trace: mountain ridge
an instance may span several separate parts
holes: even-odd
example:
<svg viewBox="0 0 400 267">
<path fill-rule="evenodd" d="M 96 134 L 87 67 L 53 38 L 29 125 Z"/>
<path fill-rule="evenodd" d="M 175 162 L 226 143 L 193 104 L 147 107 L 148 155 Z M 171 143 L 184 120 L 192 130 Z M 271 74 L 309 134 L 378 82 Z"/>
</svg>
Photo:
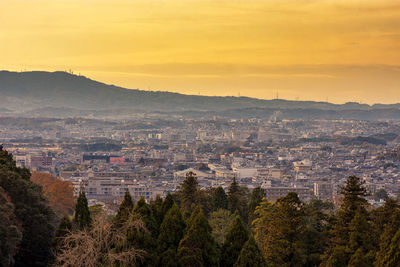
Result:
<svg viewBox="0 0 400 267">
<path fill-rule="evenodd" d="M 126 108 L 136 110 L 142 110 L 147 112 L 162 111 L 219 111 L 243 108 L 301 109 L 339 110 L 361 110 L 399 108 L 400 104 L 378 104 L 372 105 L 350 102 L 343 104 L 335 104 L 327 102 L 307 101 L 296 101 L 280 99 L 266 100 L 248 97 L 187 95 L 178 93 L 161 91 L 148 91 L 136 89 L 129 89 L 96 81 L 86 77 L 65 72 L 59 71 L 52 72 L 40 71 L 20 72 L 0 71 L 0 93 L 4 99 L 2 107 L 13 110 L 29 110 L 47 107 L 87 110 L 103 110 L 119 108 Z"/>
</svg>

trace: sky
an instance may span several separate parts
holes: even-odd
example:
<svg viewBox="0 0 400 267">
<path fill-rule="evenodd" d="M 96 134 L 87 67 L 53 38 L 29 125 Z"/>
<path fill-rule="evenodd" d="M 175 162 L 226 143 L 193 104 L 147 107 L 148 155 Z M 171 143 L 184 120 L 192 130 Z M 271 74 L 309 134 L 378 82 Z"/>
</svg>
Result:
<svg viewBox="0 0 400 267">
<path fill-rule="evenodd" d="M 394 0 L 268 0 L 214 0 L 108 0 L 0 0 L 0 69 L 18 71 L 42 70 L 47 71 L 69 70 L 98 81 L 134 89 L 178 92 L 187 94 L 245 96 L 267 99 L 279 98 L 284 99 L 326 101 L 337 103 L 352 101 L 364 103 L 400 103 L 400 1 Z"/>
</svg>

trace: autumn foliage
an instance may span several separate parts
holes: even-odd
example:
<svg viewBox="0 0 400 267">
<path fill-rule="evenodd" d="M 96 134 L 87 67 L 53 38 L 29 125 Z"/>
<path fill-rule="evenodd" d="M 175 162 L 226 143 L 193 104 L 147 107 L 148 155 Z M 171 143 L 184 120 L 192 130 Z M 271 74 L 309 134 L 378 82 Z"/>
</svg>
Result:
<svg viewBox="0 0 400 267">
<path fill-rule="evenodd" d="M 72 214 L 74 209 L 75 204 L 75 200 L 73 196 L 73 187 L 72 183 L 68 181 L 64 181 L 59 178 L 47 173 L 37 172 L 33 172 L 31 176 L 31 181 L 42 186 L 43 193 L 49 202 L 49 206 L 59 215 L 61 216 L 65 214 Z"/>
</svg>

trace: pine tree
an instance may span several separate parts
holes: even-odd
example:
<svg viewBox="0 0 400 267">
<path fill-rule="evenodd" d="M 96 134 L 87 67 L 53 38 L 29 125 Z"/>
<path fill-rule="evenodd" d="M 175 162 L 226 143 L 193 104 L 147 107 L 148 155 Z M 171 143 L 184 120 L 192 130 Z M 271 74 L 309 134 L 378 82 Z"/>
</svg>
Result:
<svg viewBox="0 0 400 267">
<path fill-rule="evenodd" d="M 176 266 L 177 250 L 179 243 L 183 237 L 186 226 L 179 208 L 175 203 L 165 217 L 160 227 L 160 233 L 158 239 L 158 251 L 160 256 L 159 259 L 159 266 Z"/>
<path fill-rule="evenodd" d="M 190 266 L 218 266 L 218 256 L 216 248 L 216 244 L 211 234 L 211 227 L 200 209 L 192 219 L 184 237 L 180 242 L 178 250 L 179 266 L 185 267 Z"/>
<path fill-rule="evenodd" d="M 307 257 L 305 266 L 319 266 L 321 262 L 321 256 L 325 251 L 328 235 L 328 228 L 330 216 L 332 216 L 334 207 L 332 203 L 324 202 L 320 200 L 311 200 L 305 207 L 306 211 L 306 215 L 305 220 L 306 221 L 305 230 L 302 239 L 305 246 L 304 249 L 305 249 L 304 253 Z"/>
<path fill-rule="evenodd" d="M 75 208 L 74 218 L 73 221 L 76 226 L 81 230 L 86 228 L 89 227 L 92 221 L 89 210 L 88 203 L 84 190 L 81 189 L 80 193 L 79 194 Z"/>
<path fill-rule="evenodd" d="M 69 215 L 65 215 L 61 220 L 55 234 L 54 245 L 55 249 L 59 245 L 62 239 L 69 234 L 72 229 L 72 225 L 71 221 L 68 216 Z"/>
<path fill-rule="evenodd" d="M 243 247 L 235 264 L 234 263 L 234 267 L 267 267 L 265 260 L 254 238 L 255 237 L 250 236 L 248 240 L 243 246 Z"/>
<path fill-rule="evenodd" d="M 225 243 L 226 236 L 229 231 L 230 230 L 235 219 L 235 215 L 233 214 L 228 210 L 222 209 L 220 209 L 216 211 L 211 213 L 209 218 L 209 222 L 212 228 L 212 235 L 218 244 L 219 245 L 223 245 L 223 243 Z"/>
<path fill-rule="evenodd" d="M 303 266 L 306 262 L 306 256 L 302 253 L 305 249 L 305 245 L 303 241 L 305 225 L 305 215 L 304 204 L 301 202 L 296 193 L 292 192 L 286 196 L 277 200 L 276 204 L 270 204 L 264 201 L 258 209 L 257 207 L 257 213 L 260 217 L 255 221 L 256 225 L 255 229 L 257 238 L 259 242 L 267 263 L 270 266 Z"/>
<path fill-rule="evenodd" d="M 169 193 L 168 193 L 164 200 L 162 204 L 162 216 L 165 217 L 169 210 L 174 204 L 175 203 L 173 195 L 172 195 Z"/>
<path fill-rule="evenodd" d="M 153 215 L 156 221 L 158 226 L 160 226 L 163 220 L 163 214 L 162 207 L 163 201 L 162 199 L 158 194 L 155 199 L 150 201 L 150 207 L 153 213 Z"/>
<path fill-rule="evenodd" d="M 371 233 L 371 226 L 368 220 L 368 216 L 367 211 L 360 208 L 357 212 L 355 216 L 349 225 L 349 237 L 348 250 L 355 253 L 350 257 L 348 267 L 366 266 L 373 266 L 374 257 L 373 250 L 370 233 Z"/>
<path fill-rule="evenodd" d="M 212 203 L 213 211 L 217 211 L 219 209 L 228 209 L 228 199 L 226 194 L 223 188 L 221 187 L 222 186 L 218 187 L 214 190 L 212 198 Z"/>
<path fill-rule="evenodd" d="M 137 203 L 137 204 L 133 211 L 134 214 L 140 216 L 144 223 L 146 228 L 150 231 L 154 239 L 158 237 L 158 230 L 157 223 L 155 219 L 152 211 L 149 205 L 148 205 L 143 197 L 141 197 Z"/>
<path fill-rule="evenodd" d="M 132 213 L 134 206 L 131 196 L 128 190 L 126 190 L 123 201 L 122 201 L 120 205 L 116 216 L 115 217 L 113 222 L 117 227 L 120 226 L 129 219 L 131 213 Z"/>
<path fill-rule="evenodd" d="M 180 195 L 181 209 L 182 207 L 183 212 L 192 212 L 192 211 L 195 207 L 197 203 L 197 199 L 198 183 L 194 173 L 193 172 L 189 172 L 186 174 L 186 178 L 183 183 L 180 192 L 179 191 Z"/>
<path fill-rule="evenodd" d="M 323 256 L 322 266 L 334 266 L 338 263 L 347 265 L 351 258 L 358 248 L 363 248 L 358 253 L 357 258 L 361 252 L 366 256 L 370 252 L 368 248 L 361 247 L 369 241 L 362 240 L 365 236 L 362 232 L 367 229 L 371 230 L 369 223 L 367 208 L 368 203 L 364 197 L 368 194 L 363 186 L 361 179 L 355 176 L 349 176 L 345 185 L 342 189 L 343 200 L 332 227 L 330 234 L 329 246 Z M 356 220 L 353 219 L 357 216 Z"/>
<path fill-rule="evenodd" d="M 388 246 L 388 250 L 383 258 L 378 262 L 376 266 L 389 267 L 396 266 L 400 266 L 400 228 L 396 233 L 392 239 L 389 248 Z"/>
<path fill-rule="evenodd" d="M 263 198 L 265 198 L 265 190 L 260 187 L 255 187 L 257 188 L 254 188 L 251 194 L 249 206 L 249 225 L 253 224 L 252 223 L 256 217 L 256 216 L 254 213 L 255 210 L 257 206 L 261 203 Z"/>
<path fill-rule="evenodd" d="M 143 250 L 146 252 L 144 257 L 141 262 L 138 263 L 137 266 L 155 266 L 157 262 L 156 242 L 158 235 L 158 231 L 157 224 L 154 218 L 152 211 L 150 207 L 142 197 L 137 203 L 133 211 L 131 220 L 142 220 L 146 229 L 147 230 L 134 228 L 128 231 L 128 240 L 129 246 L 134 248 Z"/>
<path fill-rule="evenodd" d="M 233 224 L 231 228 L 226 237 L 226 240 L 222 248 L 222 253 L 220 262 L 222 267 L 227 266 L 233 266 L 237 259 L 241 251 L 243 246 L 248 239 L 248 232 L 241 219 L 240 216 L 237 215 Z"/>
<path fill-rule="evenodd" d="M 248 222 L 248 206 L 246 194 L 244 191 L 245 189 L 240 187 L 235 178 L 234 178 L 228 190 L 228 209 L 233 213 L 238 212 L 241 217 L 243 221 Z"/>
<path fill-rule="evenodd" d="M 392 206 L 396 208 L 394 209 L 392 214 L 387 216 L 388 220 L 384 227 L 381 235 L 380 236 L 379 251 L 376 253 L 375 266 L 380 267 L 384 266 L 385 259 L 386 257 L 392 242 L 392 240 L 396 233 L 400 228 L 400 210 L 397 206 Z"/>
</svg>

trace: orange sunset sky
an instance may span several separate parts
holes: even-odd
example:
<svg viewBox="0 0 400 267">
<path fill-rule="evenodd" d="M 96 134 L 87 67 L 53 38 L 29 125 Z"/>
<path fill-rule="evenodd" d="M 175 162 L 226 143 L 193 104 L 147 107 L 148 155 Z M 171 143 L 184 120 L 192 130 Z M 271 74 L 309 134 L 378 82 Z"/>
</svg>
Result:
<svg viewBox="0 0 400 267">
<path fill-rule="evenodd" d="M 400 1 L 370 0 L 330 1 L 326 0 L 258 1 L 158 0 L 109 0 L 0 0 L 0 69 L 20 71 L 41 70 L 51 71 L 71 69 L 75 72 L 96 80 L 125 87 L 178 92 L 189 94 L 248 96 L 267 99 L 275 98 L 278 92 L 279 98 L 339 102 L 356 101 L 366 103 L 391 103 L 400 102 Z"/>
</svg>

